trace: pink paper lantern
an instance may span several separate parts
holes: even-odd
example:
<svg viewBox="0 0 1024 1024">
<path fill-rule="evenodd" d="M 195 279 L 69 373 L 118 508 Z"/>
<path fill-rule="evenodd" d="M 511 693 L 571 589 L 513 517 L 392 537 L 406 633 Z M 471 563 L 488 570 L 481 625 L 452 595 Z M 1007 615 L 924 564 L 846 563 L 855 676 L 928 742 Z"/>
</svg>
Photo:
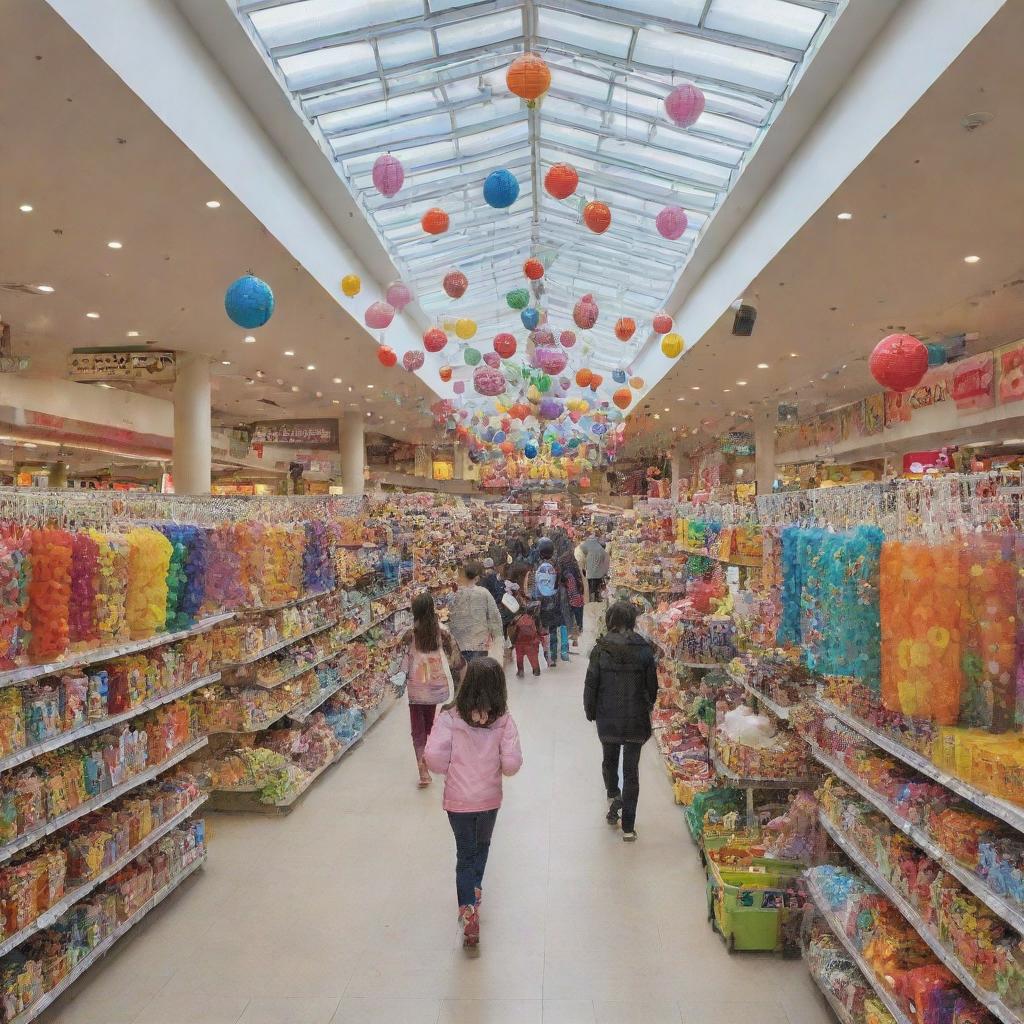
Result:
<svg viewBox="0 0 1024 1024">
<path fill-rule="evenodd" d="M 404 168 L 399 160 L 390 154 L 383 154 L 376 159 L 372 171 L 372 180 L 374 185 L 380 193 L 390 198 L 399 192 L 404 182 Z"/>
<path fill-rule="evenodd" d="M 907 334 L 893 334 L 880 341 L 873 351 L 869 359 L 869 369 L 872 375 L 880 385 L 888 390 L 899 392 L 910 390 L 918 385 L 928 369 L 928 354 L 927 347 L 915 337 Z"/>
<path fill-rule="evenodd" d="M 570 330 L 563 330 L 559 336 L 559 343 L 565 348 L 570 348 L 574 346 L 576 342 L 576 336 L 574 332 Z"/>
<path fill-rule="evenodd" d="M 600 312 L 592 294 L 588 293 L 581 298 L 574 306 L 573 319 L 579 329 L 588 330 L 593 328 L 597 321 Z"/>
<path fill-rule="evenodd" d="M 443 280 L 443 289 L 449 297 L 456 299 L 461 298 L 468 288 L 468 278 L 464 273 L 458 270 L 452 270 L 447 273 Z"/>
<path fill-rule="evenodd" d="M 673 327 L 673 319 L 666 313 L 662 312 L 655 315 L 653 319 L 652 324 L 655 333 L 662 335 L 669 333 Z"/>
<path fill-rule="evenodd" d="M 688 83 L 676 87 L 666 98 L 664 102 L 666 111 L 670 119 L 678 126 L 684 128 L 690 127 L 700 118 L 705 108 L 705 97 L 703 92 L 693 84 Z"/>
<path fill-rule="evenodd" d="M 416 350 L 410 350 L 405 353 L 402 358 L 403 367 L 410 372 L 414 372 L 419 369 L 424 365 L 425 358 L 423 352 Z"/>
<path fill-rule="evenodd" d="M 553 332 L 548 327 L 539 327 L 532 333 L 532 339 L 537 346 L 547 346 L 554 345 L 555 341 Z"/>
<path fill-rule="evenodd" d="M 453 384 L 453 392 L 460 395 L 465 392 L 465 381 L 461 380 L 456 380 Z M 462 418 L 466 418 L 466 412 L 464 409 L 460 414 Z"/>
<path fill-rule="evenodd" d="M 473 375 L 473 382 L 476 392 L 487 397 L 494 397 L 505 392 L 506 388 L 506 380 L 501 371 L 489 366 L 483 365 L 476 368 Z"/>
<path fill-rule="evenodd" d="M 556 347 L 538 347 L 535 351 L 534 361 L 536 366 L 549 375 L 560 374 L 567 364 L 568 358 L 566 351 Z"/>
<path fill-rule="evenodd" d="M 376 301 L 369 306 L 364 314 L 364 322 L 366 326 L 374 330 L 382 330 L 387 328 L 393 320 L 395 315 L 395 308 L 386 302 Z"/>
<path fill-rule="evenodd" d="M 488 366 L 495 369 L 500 368 L 501 358 L 498 353 L 494 351 L 490 351 L 483 354 L 482 358 L 484 363 Z"/>
<path fill-rule="evenodd" d="M 656 229 L 662 237 L 671 240 L 678 240 L 685 232 L 688 225 L 688 219 L 684 210 L 677 206 L 666 206 L 657 215 L 655 221 Z"/>
<path fill-rule="evenodd" d="M 394 308 L 396 312 L 401 312 L 413 299 L 413 295 L 411 290 L 404 282 L 399 281 L 389 284 L 386 294 L 386 301 Z"/>
</svg>

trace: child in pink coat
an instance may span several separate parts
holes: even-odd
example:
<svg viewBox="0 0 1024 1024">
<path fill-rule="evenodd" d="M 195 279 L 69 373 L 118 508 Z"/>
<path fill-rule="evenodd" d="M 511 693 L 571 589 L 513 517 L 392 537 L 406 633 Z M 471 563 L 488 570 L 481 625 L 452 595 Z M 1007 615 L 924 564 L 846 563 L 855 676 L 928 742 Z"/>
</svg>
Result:
<svg viewBox="0 0 1024 1024">
<path fill-rule="evenodd" d="M 482 882 L 497 813 L 502 801 L 502 778 L 517 773 L 523 762 L 517 727 L 507 709 L 506 679 L 501 664 L 487 656 L 471 661 L 453 704 L 437 715 L 423 755 L 429 771 L 446 776 L 443 801 L 457 845 L 456 884 L 464 947 L 469 954 L 478 953 L 480 904 L 482 900 Z"/>
</svg>

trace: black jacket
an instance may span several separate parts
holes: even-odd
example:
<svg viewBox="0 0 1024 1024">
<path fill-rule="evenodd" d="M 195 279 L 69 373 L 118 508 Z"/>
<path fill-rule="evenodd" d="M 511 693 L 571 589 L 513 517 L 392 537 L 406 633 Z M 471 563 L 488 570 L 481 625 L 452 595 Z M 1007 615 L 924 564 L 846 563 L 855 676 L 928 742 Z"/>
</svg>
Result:
<svg viewBox="0 0 1024 1024">
<path fill-rule="evenodd" d="M 649 641 L 635 632 L 608 632 L 598 640 L 591 652 L 584 690 L 584 707 L 587 721 L 596 721 L 598 734 L 602 742 L 645 742 L 651 735 L 651 713 L 657 697 L 658 686 L 655 653 Z"/>
<path fill-rule="evenodd" d="M 500 603 L 505 593 L 505 589 L 504 582 L 497 575 L 494 571 L 488 571 L 479 579 L 478 584 L 489 591 L 499 606 L 499 612 L 501 607 Z"/>
</svg>

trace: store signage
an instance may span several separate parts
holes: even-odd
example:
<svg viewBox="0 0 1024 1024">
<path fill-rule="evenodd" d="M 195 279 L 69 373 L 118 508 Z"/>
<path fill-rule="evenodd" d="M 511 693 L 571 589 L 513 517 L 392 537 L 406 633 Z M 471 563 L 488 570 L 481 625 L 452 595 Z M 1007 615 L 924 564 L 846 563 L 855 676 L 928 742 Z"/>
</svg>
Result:
<svg viewBox="0 0 1024 1024">
<path fill-rule="evenodd" d="M 304 419 L 300 420 L 279 420 L 259 422 L 252 425 L 252 445 L 297 446 L 307 448 L 329 448 L 336 449 L 338 445 L 338 425 L 336 419 Z"/>
<path fill-rule="evenodd" d="M 994 403 L 994 360 L 991 351 L 959 361 L 951 367 L 952 380 L 951 393 L 958 409 L 965 410 L 990 408 Z"/>
<path fill-rule="evenodd" d="M 999 378 L 998 383 L 998 396 L 1000 403 L 1007 403 L 1019 401 L 1024 399 L 1024 339 L 997 351 L 996 356 L 998 363 Z"/>
<path fill-rule="evenodd" d="M 170 383 L 176 379 L 176 357 L 174 352 L 162 351 L 117 349 L 108 351 L 72 351 L 68 357 L 68 378 L 78 382 L 140 381 L 160 383 Z"/>
</svg>

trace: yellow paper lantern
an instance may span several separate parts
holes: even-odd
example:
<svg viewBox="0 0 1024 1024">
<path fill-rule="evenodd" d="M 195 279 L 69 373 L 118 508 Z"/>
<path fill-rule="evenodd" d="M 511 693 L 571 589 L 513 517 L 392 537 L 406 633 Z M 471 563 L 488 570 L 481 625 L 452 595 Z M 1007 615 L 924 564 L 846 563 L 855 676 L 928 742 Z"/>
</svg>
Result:
<svg viewBox="0 0 1024 1024">
<path fill-rule="evenodd" d="M 661 341 L 661 349 L 663 354 L 669 358 L 675 358 L 680 355 L 684 348 L 684 342 L 682 337 L 676 332 L 665 334 Z"/>
<path fill-rule="evenodd" d="M 541 396 L 539 391 L 535 385 L 531 385 L 527 392 L 527 397 L 528 401 L 535 403 L 540 401 Z"/>
<path fill-rule="evenodd" d="M 354 274 L 348 274 L 341 280 L 341 288 L 345 296 L 350 298 L 355 296 L 361 291 L 361 280 L 359 276 Z"/>
<path fill-rule="evenodd" d="M 455 325 L 455 332 L 458 337 L 463 340 L 468 340 L 475 335 L 477 328 L 476 322 L 468 318 L 460 318 Z"/>
<path fill-rule="evenodd" d="M 644 386 L 644 379 L 638 376 L 635 376 L 629 379 L 629 386 L 635 390 L 641 390 Z"/>
</svg>

